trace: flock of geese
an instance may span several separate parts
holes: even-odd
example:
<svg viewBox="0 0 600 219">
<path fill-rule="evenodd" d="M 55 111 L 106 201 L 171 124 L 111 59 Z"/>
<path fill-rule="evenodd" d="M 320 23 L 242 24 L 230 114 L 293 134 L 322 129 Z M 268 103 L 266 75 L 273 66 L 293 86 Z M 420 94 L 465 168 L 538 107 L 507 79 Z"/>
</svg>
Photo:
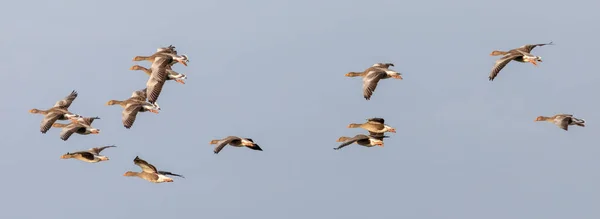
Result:
<svg viewBox="0 0 600 219">
<path fill-rule="evenodd" d="M 181 84 L 185 84 L 186 75 L 176 72 L 171 67 L 177 63 L 187 66 L 189 59 L 187 55 L 178 55 L 174 46 L 170 46 L 158 48 L 155 53 L 150 56 L 135 56 L 132 61 L 148 61 L 152 63 L 150 69 L 137 65 L 132 66 L 129 70 L 140 70 L 149 76 L 144 89 L 134 91 L 128 99 L 122 100 L 109 100 L 106 105 L 120 105 L 122 109 L 122 122 L 125 128 L 129 129 L 133 126 L 138 113 L 145 112 L 159 113 L 160 107 L 157 102 L 166 81 L 174 81 Z M 44 115 L 39 129 L 44 134 L 53 127 L 62 129 L 59 137 L 66 142 L 74 133 L 81 135 L 99 134 L 100 130 L 92 126 L 93 121 L 100 117 L 85 117 L 67 110 L 79 94 L 73 90 L 68 96 L 56 102 L 54 106 L 46 110 L 31 109 L 30 113 Z M 342 143 L 333 150 L 337 150 L 354 143 L 365 147 L 384 146 L 384 139 L 390 137 L 383 134 L 388 132 L 396 133 L 396 129 L 386 124 L 384 118 L 369 118 L 363 123 L 351 123 L 346 128 L 360 128 L 369 132 L 351 137 L 342 136 L 336 141 Z M 363 83 L 363 96 L 367 101 L 371 99 L 380 80 L 393 78 L 403 80 L 402 73 L 389 69 L 394 63 L 376 63 L 362 72 L 348 72 L 345 77 L 362 77 Z M 537 66 L 537 62 L 542 62 L 542 57 L 530 54 L 534 48 L 553 44 L 552 42 L 543 44 L 529 44 L 507 51 L 493 51 L 490 56 L 502 56 L 494 65 L 489 76 L 489 80 L 493 81 L 501 70 L 511 61 L 515 61 L 523 63 L 529 62 Z M 141 168 L 141 172 L 127 171 L 124 176 L 138 177 L 154 183 L 174 182 L 169 176 L 183 177 L 182 175 L 160 170 L 146 161 L 136 156 L 132 162 Z M 218 154 L 225 146 L 244 147 L 254 150 L 262 151 L 261 147 L 250 138 L 234 136 L 229 136 L 222 139 L 211 140 L 209 144 L 215 144 L 214 153 Z M 110 160 L 105 156 L 99 153 L 107 148 L 116 147 L 114 144 L 109 146 L 97 147 L 82 151 L 69 152 L 61 156 L 62 159 L 75 159 L 86 162 L 93 163 Z M 534 121 L 544 121 L 552 123 L 568 132 L 568 127 L 573 125 L 585 127 L 585 121 L 570 114 L 557 114 L 550 117 L 542 116 L 537 117 Z M 66 124 L 57 122 L 58 120 L 70 122 Z"/>
</svg>

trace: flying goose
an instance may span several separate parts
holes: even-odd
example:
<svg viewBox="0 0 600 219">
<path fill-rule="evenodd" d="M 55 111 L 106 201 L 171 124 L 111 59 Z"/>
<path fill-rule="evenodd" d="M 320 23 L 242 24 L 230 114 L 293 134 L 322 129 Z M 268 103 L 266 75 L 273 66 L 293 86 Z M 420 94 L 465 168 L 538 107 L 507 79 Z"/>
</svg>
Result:
<svg viewBox="0 0 600 219">
<path fill-rule="evenodd" d="M 169 47 L 164 47 L 158 48 L 156 52 L 153 55 L 149 56 L 137 56 L 133 58 L 133 61 L 146 61 L 155 62 L 156 58 L 163 55 L 168 54 L 172 56 L 172 57 L 176 57 L 178 58 L 170 61 L 169 62 L 171 66 L 177 62 L 181 63 L 185 66 L 187 66 L 187 62 L 189 62 L 189 60 L 188 56 L 184 54 L 180 55 L 177 55 L 177 51 L 176 51 L 174 46 L 170 45 Z"/>
<path fill-rule="evenodd" d="M 110 160 L 109 159 L 109 158 L 105 156 L 98 154 L 104 149 L 112 147 L 116 147 L 115 145 L 111 145 L 109 146 L 97 147 L 91 148 L 87 151 L 83 151 L 69 152 L 61 156 L 61 159 L 71 159 L 71 158 L 86 162 L 93 163 Z"/>
<path fill-rule="evenodd" d="M 64 141 L 67 141 L 72 134 L 75 133 L 82 135 L 96 134 L 100 134 L 100 129 L 94 128 L 91 126 L 92 122 L 96 119 L 101 119 L 98 117 L 83 117 L 81 118 L 71 118 L 72 122 L 68 124 L 56 123 L 53 124 L 53 127 L 58 128 L 63 128 L 60 134 L 60 138 Z"/>
<path fill-rule="evenodd" d="M 177 57 L 170 56 L 171 54 L 164 53 L 157 56 L 152 64 L 151 68 L 151 74 L 148 80 L 146 85 L 147 91 L 147 98 L 148 102 L 154 104 L 157 100 L 168 77 L 167 66 L 175 59 L 181 62 L 184 62 Z"/>
<path fill-rule="evenodd" d="M 342 148 L 351 144 L 356 143 L 362 146 L 369 147 L 377 146 L 384 147 L 384 145 L 383 138 L 387 138 L 389 136 L 373 136 L 361 134 L 359 134 L 353 137 L 349 137 L 343 136 L 338 139 L 337 142 L 343 142 L 342 144 L 335 148 L 334 149 L 334 150 L 338 150 Z"/>
<path fill-rule="evenodd" d="M 138 112 L 150 112 L 158 114 L 160 109 L 159 105 L 155 102 L 153 105 L 146 101 L 146 87 L 145 89 L 139 90 L 133 92 L 130 98 L 122 101 L 116 100 L 112 100 L 108 101 L 106 105 L 112 105 L 119 104 L 123 108 L 122 115 L 122 122 L 125 128 L 130 129 L 134 123 L 137 116 Z"/>
<path fill-rule="evenodd" d="M 386 132 L 389 132 L 396 133 L 396 129 L 385 124 L 384 125 L 385 120 L 382 118 L 374 117 L 376 118 L 371 118 L 367 119 L 367 122 L 359 124 L 355 123 L 352 123 L 347 126 L 349 128 L 362 128 L 368 131 L 369 131 L 370 135 L 379 136 Z"/>
<path fill-rule="evenodd" d="M 184 78 L 185 79 L 187 79 L 187 76 L 184 74 L 179 73 L 174 71 L 170 69 L 167 69 L 168 76 L 167 80 L 173 80 L 179 83 L 184 84 L 185 84 Z M 139 65 L 135 65 L 131 67 L 130 66 L 130 70 L 141 70 L 150 76 L 151 74 L 151 70 Z"/>
<path fill-rule="evenodd" d="M 534 121 L 544 121 L 553 123 L 560 128 L 566 131 L 568 131 L 568 126 L 576 125 L 578 126 L 585 127 L 585 122 L 583 119 L 575 118 L 573 115 L 569 114 L 557 114 L 551 117 L 542 116 L 538 116 Z"/>
<path fill-rule="evenodd" d="M 41 123 L 40 128 L 41 133 L 45 134 L 52 126 L 57 120 L 68 120 L 72 118 L 80 118 L 83 116 L 69 112 L 68 109 L 72 103 L 76 98 L 78 94 L 74 89 L 69 95 L 62 99 L 56 102 L 54 106 L 47 110 L 41 110 L 36 108 L 29 110 L 30 113 L 35 114 L 40 114 L 45 115 Z"/>
<path fill-rule="evenodd" d="M 165 171 L 158 171 L 155 166 L 140 158 L 136 156 L 133 161 L 135 165 L 139 166 L 143 172 L 137 172 L 129 171 L 125 172 L 123 176 L 132 177 L 138 177 L 153 183 L 173 182 L 173 179 L 165 175 L 177 176 L 182 178 L 186 178 L 181 175 Z"/>
<path fill-rule="evenodd" d="M 368 68 L 362 72 L 350 72 L 344 75 L 347 77 L 359 77 L 359 76 L 363 78 L 363 95 L 366 100 L 370 100 L 370 99 L 374 92 L 377 86 L 378 82 L 382 79 L 394 78 L 397 79 L 402 80 L 402 74 L 398 72 L 389 69 L 389 66 L 394 66 L 394 63 L 375 63 L 374 65 Z"/>
<path fill-rule="evenodd" d="M 539 56 L 535 56 L 529 53 L 537 46 L 554 45 L 551 41 L 550 43 L 538 44 L 527 44 L 522 46 L 518 48 L 512 49 L 508 51 L 500 51 L 496 50 L 491 53 L 490 56 L 498 56 L 502 55 L 502 57 L 496 61 L 493 67 L 489 76 L 489 81 L 493 81 L 497 76 L 502 69 L 511 61 L 516 61 L 524 63 L 529 62 L 536 66 L 538 61 L 542 63 L 542 58 Z"/>
<path fill-rule="evenodd" d="M 254 143 L 252 139 L 248 138 L 242 138 L 235 136 L 229 136 L 223 139 L 214 140 L 210 141 L 210 144 L 217 144 L 217 145 L 214 150 L 214 153 L 217 154 L 227 145 L 228 145 L 236 147 L 247 147 L 254 150 L 262 151 L 262 150 L 258 144 Z"/>
</svg>

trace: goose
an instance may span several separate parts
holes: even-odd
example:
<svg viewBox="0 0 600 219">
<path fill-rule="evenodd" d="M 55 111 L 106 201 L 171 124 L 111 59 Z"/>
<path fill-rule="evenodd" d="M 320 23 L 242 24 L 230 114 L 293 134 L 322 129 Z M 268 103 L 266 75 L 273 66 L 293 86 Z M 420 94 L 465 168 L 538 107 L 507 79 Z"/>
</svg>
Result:
<svg viewBox="0 0 600 219">
<path fill-rule="evenodd" d="M 362 146 L 369 147 L 377 146 L 384 147 L 384 144 L 383 139 L 389 137 L 387 136 L 375 136 L 360 134 L 357 135 L 353 137 L 349 137 L 343 136 L 338 139 L 337 142 L 343 142 L 342 144 L 335 148 L 334 149 L 334 150 L 338 150 L 342 148 L 351 144 L 356 143 Z"/>
<path fill-rule="evenodd" d="M 36 108 L 29 110 L 30 113 L 35 114 L 40 114 L 45 115 L 41 123 L 40 128 L 41 133 L 45 134 L 52 126 L 57 120 L 69 120 L 73 118 L 80 118 L 83 116 L 69 112 L 68 109 L 72 103 L 76 98 L 78 94 L 74 89 L 69 95 L 62 99 L 56 102 L 52 108 L 45 110 L 36 109 Z"/>
<path fill-rule="evenodd" d="M 125 172 L 123 176 L 132 177 L 138 177 L 153 183 L 173 182 L 173 179 L 167 176 L 168 175 L 186 178 L 181 175 L 165 171 L 158 171 L 155 166 L 140 158 L 136 156 L 133 161 L 135 165 L 139 166 L 143 172 L 137 172 L 129 171 Z"/>
<path fill-rule="evenodd" d="M 491 53 L 490 52 L 490 56 L 498 56 L 502 55 L 502 57 L 496 61 L 493 67 L 489 76 L 489 81 L 493 81 L 497 76 L 502 69 L 511 61 L 515 61 L 524 63 L 528 62 L 536 66 L 537 66 L 537 62 L 542 62 L 542 58 L 540 56 L 536 56 L 529 53 L 536 47 L 548 45 L 553 45 L 552 41 L 550 43 L 538 44 L 527 44 L 522 46 L 518 48 L 512 49 L 508 51 L 502 51 L 496 50 Z"/>
<path fill-rule="evenodd" d="M 112 105 L 119 104 L 123 108 L 122 115 L 122 122 L 125 128 L 130 129 L 133 125 L 137 116 L 138 112 L 150 112 L 158 114 L 160 109 L 159 105 L 155 102 L 153 105 L 146 101 L 146 87 L 145 89 L 139 90 L 133 92 L 130 98 L 122 101 L 118 100 L 111 100 L 106 103 L 106 105 Z"/>
<path fill-rule="evenodd" d="M 585 127 L 585 121 L 582 119 L 576 118 L 571 114 L 557 114 L 551 117 L 542 116 L 538 116 L 534 121 L 536 122 L 540 121 L 544 121 L 553 123 L 560 128 L 566 131 L 568 131 L 568 127 L 574 125 L 580 126 L 581 127 Z"/>
<path fill-rule="evenodd" d="M 101 119 L 98 117 L 85 117 L 81 118 L 72 118 L 71 120 L 72 122 L 68 124 L 56 123 L 53 124 L 53 127 L 58 128 L 63 128 L 60 134 L 60 138 L 64 141 L 67 141 L 72 134 L 75 133 L 82 135 L 96 134 L 100 134 L 100 129 L 94 128 L 91 126 L 92 122 L 96 119 Z"/>
<path fill-rule="evenodd" d="M 116 147 L 115 145 L 112 145 L 108 146 L 90 148 L 88 151 L 83 151 L 69 152 L 61 156 L 61 159 L 71 159 L 71 158 L 90 163 L 95 163 L 109 160 L 109 158 L 105 156 L 98 154 L 104 149 L 112 147 Z"/>
<path fill-rule="evenodd" d="M 368 68 L 362 72 L 350 72 L 344 75 L 347 77 L 363 77 L 363 95 L 366 100 L 370 100 L 370 99 L 374 92 L 377 86 L 378 82 L 382 79 L 394 78 L 396 79 L 403 80 L 402 74 L 398 72 L 389 69 L 390 66 L 394 66 L 394 63 L 375 63 L 374 65 Z"/>
<path fill-rule="evenodd" d="M 355 123 L 352 123 L 347 126 L 349 128 L 362 128 L 368 131 L 372 135 L 379 136 L 379 134 L 384 134 L 382 133 L 389 132 L 396 133 L 396 129 L 392 127 L 385 124 L 383 123 L 386 121 L 382 118 L 374 117 L 376 118 L 371 118 L 367 119 L 367 122 L 359 124 Z"/>
<path fill-rule="evenodd" d="M 210 144 L 217 144 L 217 145 L 214 150 L 214 154 L 218 154 L 226 145 L 228 145 L 236 147 L 246 147 L 255 150 L 262 151 L 262 150 L 258 144 L 254 143 L 252 139 L 248 138 L 243 138 L 235 136 L 228 136 L 228 137 L 221 139 L 216 140 L 212 140 L 211 139 Z"/>
<path fill-rule="evenodd" d="M 173 80 L 179 83 L 184 84 L 185 84 L 184 78 L 185 79 L 187 79 L 187 76 L 184 74 L 179 73 L 174 71 L 170 69 L 167 69 L 168 76 L 167 80 Z M 130 66 L 130 70 L 141 70 L 150 76 L 151 74 L 151 70 L 139 65 L 135 65 L 131 67 Z"/>
<path fill-rule="evenodd" d="M 146 85 L 147 91 L 147 98 L 148 102 L 154 104 L 157 100 L 168 77 L 167 68 L 166 68 L 172 60 L 176 59 L 182 62 L 181 59 L 175 58 L 168 54 L 162 54 L 157 56 L 152 64 L 151 68 L 151 74 L 148 80 Z"/>
<path fill-rule="evenodd" d="M 146 61 L 155 62 L 156 58 L 162 56 L 166 54 L 168 54 L 173 57 L 175 58 L 169 62 L 170 66 L 178 62 L 184 65 L 185 66 L 187 66 L 187 62 L 189 62 L 189 58 L 188 56 L 184 54 L 180 55 L 177 55 L 177 51 L 176 51 L 174 46 L 170 45 L 172 46 L 158 48 L 156 52 L 153 55 L 149 56 L 137 56 L 133 58 L 133 61 Z"/>
</svg>

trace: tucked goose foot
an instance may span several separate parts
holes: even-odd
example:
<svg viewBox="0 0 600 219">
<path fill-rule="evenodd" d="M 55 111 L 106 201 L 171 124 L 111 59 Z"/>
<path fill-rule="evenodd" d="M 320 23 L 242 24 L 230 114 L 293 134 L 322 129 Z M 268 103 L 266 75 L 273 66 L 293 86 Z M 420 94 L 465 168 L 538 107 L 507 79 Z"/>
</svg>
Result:
<svg viewBox="0 0 600 219">
<path fill-rule="evenodd" d="M 175 79 L 175 81 L 181 84 L 185 84 L 185 82 L 184 81 L 179 79 Z"/>
<path fill-rule="evenodd" d="M 160 112 L 157 110 L 151 109 L 150 112 L 157 114 Z"/>
<path fill-rule="evenodd" d="M 529 62 L 531 63 L 535 66 L 538 66 L 536 61 L 533 60 Z"/>
<path fill-rule="evenodd" d="M 403 79 L 402 76 L 398 75 L 394 75 L 396 76 L 392 76 L 393 78 L 402 80 Z"/>
</svg>

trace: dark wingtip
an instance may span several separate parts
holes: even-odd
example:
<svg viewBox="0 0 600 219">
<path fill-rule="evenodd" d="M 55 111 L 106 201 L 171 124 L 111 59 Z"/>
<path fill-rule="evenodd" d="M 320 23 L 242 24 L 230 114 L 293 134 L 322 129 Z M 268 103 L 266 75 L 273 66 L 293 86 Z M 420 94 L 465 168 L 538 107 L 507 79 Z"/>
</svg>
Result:
<svg viewBox="0 0 600 219">
<path fill-rule="evenodd" d="M 254 146 L 248 147 L 254 150 L 263 151 L 261 147 L 260 149 L 260 146 L 256 144 L 252 145 Z"/>
</svg>

